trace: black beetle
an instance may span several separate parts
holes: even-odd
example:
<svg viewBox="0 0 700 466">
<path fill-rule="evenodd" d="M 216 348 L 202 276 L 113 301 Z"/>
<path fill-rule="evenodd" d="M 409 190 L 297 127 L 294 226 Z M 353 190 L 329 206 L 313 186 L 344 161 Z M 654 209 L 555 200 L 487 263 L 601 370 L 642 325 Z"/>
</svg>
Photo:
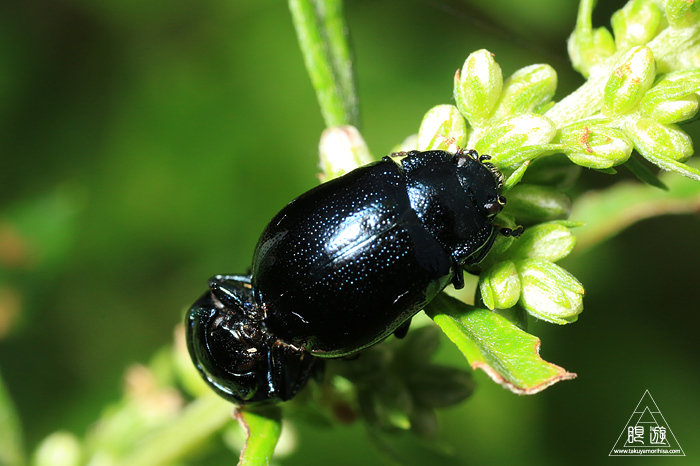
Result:
<svg viewBox="0 0 700 466">
<path fill-rule="evenodd" d="M 451 283 L 457 288 L 463 287 L 463 268 L 478 263 L 489 251 L 499 230 L 492 222 L 506 202 L 500 191 L 504 180 L 498 170 L 475 152 L 414 151 L 395 155 L 404 156 L 398 163 L 388 156 L 314 188 L 291 202 L 271 220 L 257 243 L 250 276 L 214 276 L 209 282 L 209 289 L 187 313 L 187 343 L 192 359 L 203 377 L 222 397 L 237 403 L 288 400 L 320 369 L 323 359 L 352 355 L 394 333 L 400 337 L 406 334 L 411 318 Z M 520 232 L 502 227 L 504 235 Z"/>
</svg>

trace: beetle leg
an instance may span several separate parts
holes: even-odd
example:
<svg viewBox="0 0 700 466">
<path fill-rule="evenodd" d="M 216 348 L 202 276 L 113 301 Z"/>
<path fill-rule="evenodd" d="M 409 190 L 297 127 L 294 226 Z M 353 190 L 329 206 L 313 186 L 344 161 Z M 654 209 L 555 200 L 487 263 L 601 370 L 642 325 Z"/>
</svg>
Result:
<svg viewBox="0 0 700 466">
<path fill-rule="evenodd" d="M 400 326 L 394 331 L 394 335 L 395 337 L 400 339 L 404 338 L 407 334 L 410 326 L 411 320 L 410 318 L 409 320 L 404 323 Z"/>
<path fill-rule="evenodd" d="M 267 377 L 268 389 L 270 394 L 269 398 L 278 398 L 284 401 L 291 399 L 305 385 L 309 378 L 314 376 L 323 369 L 323 362 L 309 353 L 278 341 L 271 345 L 268 355 L 268 370 Z"/>
<path fill-rule="evenodd" d="M 463 288 L 465 284 L 462 265 L 454 264 L 454 275 L 452 280 L 452 284 L 454 288 L 459 290 Z"/>
<path fill-rule="evenodd" d="M 510 237 L 511 236 L 517 238 L 523 233 L 524 229 L 521 225 L 513 229 L 505 227 L 499 227 L 499 231 L 502 235 L 506 237 Z"/>
<path fill-rule="evenodd" d="M 255 319 L 257 314 L 253 293 L 250 276 L 234 275 L 217 275 L 209 279 L 208 284 L 212 294 L 219 302 L 228 307 L 239 309 L 250 317 Z"/>
</svg>

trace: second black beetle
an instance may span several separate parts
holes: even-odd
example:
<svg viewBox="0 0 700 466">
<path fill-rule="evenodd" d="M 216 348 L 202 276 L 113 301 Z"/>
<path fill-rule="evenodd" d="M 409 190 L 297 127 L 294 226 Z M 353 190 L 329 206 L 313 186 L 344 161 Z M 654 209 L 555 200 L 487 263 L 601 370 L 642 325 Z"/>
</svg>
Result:
<svg viewBox="0 0 700 466">
<path fill-rule="evenodd" d="M 463 286 L 463 267 L 478 263 L 490 249 L 498 233 L 492 221 L 506 203 L 500 192 L 503 180 L 497 169 L 474 151 L 452 154 L 442 151 L 410 152 L 397 162 L 388 157 L 323 184 L 298 197 L 275 216 L 260 236 L 253 258 L 251 276 L 216 276 L 209 281 L 210 289 L 192 306 L 187 316 L 187 337 L 189 352 L 202 377 L 222 396 L 237 403 L 291 399 L 321 364 L 321 359 L 351 355 L 395 333 L 400 337 L 407 331 L 410 319 L 451 282 L 459 289 Z M 499 229 L 506 234 L 513 233 L 507 229 Z"/>
</svg>

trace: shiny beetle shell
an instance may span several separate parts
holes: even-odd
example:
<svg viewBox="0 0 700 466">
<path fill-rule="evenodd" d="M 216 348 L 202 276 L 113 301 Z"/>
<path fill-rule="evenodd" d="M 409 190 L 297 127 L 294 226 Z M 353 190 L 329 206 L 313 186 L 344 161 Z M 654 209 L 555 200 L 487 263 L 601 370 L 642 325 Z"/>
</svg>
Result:
<svg viewBox="0 0 700 466">
<path fill-rule="evenodd" d="M 206 381 L 223 397 L 238 403 L 289 400 L 322 365 L 322 359 L 351 355 L 395 333 L 404 335 L 411 318 L 449 284 L 463 287 L 463 267 L 478 263 L 490 249 L 499 230 L 492 222 L 504 205 L 501 174 L 474 151 L 452 154 L 442 151 L 406 152 L 399 163 L 388 157 L 323 184 L 299 196 L 278 213 L 263 231 L 254 253 L 251 276 L 218 276 L 210 280 L 210 288 L 188 312 L 188 345 L 193 361 Z"/>
</svg>

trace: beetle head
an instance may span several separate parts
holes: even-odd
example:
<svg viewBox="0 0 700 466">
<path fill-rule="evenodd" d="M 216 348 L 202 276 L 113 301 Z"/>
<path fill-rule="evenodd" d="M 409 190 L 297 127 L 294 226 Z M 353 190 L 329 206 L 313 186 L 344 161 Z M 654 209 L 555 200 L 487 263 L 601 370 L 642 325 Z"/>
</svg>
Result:
<svg viewBox="0 0 700 466">
<path fill-rule="evenodd" d="M 454 155 L 453 161 L 457 167 L 456 173 L 461 185 L 468 191 L 473 198 L 476 206 L 485 217 L 492 219 L 502 210 L 506 202 L 505 197 L 500 194 L 503 184 L 503 176 L 497 168 L 488 161 L 491 157 L 487 155 L 479 155 L 474 149 L 465 152 L 461 151 Z"/>
</svg>

